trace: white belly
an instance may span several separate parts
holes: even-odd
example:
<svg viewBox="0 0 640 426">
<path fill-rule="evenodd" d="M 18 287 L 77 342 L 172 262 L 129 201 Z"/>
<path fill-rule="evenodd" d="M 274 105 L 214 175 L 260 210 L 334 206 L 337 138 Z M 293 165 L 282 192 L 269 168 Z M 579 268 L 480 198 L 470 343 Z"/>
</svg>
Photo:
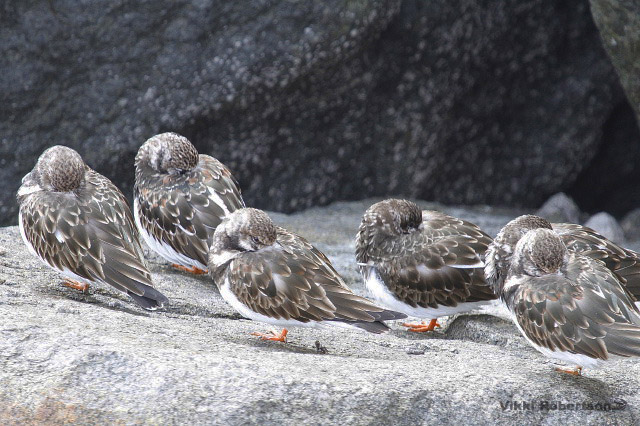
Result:
<svg viewBox="0 0 640 426">
<path fill-rule="evenodd" d="M 138 212 L 138 202 L 134 198 L 134 207 L 133 205 L 134 218 L 136 225 L 143 239 L 148 246 L 162 257 L 172 263 L 181 265 L 187 267 L 195 267 L 207 271 L 208 267 L 197 260 L 188 257 L 178 252 L 166 243 L 157 240 L 147 232 L 141 224 Z"/>
<path fill-rule="evenodd" d="M 559 360 L 569 364 L 589 368 L 598 368 L 601 360 L 581 354 L 575 354 L 565 351 L 554 351 L 536 344 L 527 336 L 515 318 L 515 314 L 511 313 L 512 319 L 515 325 L 531 346 L 547 357 Z"/>
<path fill-rule="evenodd" d="M 493 301 L 485 301 L 461 303 L 454 307 L 440 306 L 433 308 L 413 307 L 398 299 L 393 294 L 388 288 L 378 273 L 375 267 L 367 266 L 367 271 L 362 275 L 365 280 L 365 284 L 374 299 L 388 309 L 394 310 L 416 318 L 434 319 L 459 313 L 471 311 L 492 304 Z"/>
<path fill-rule="evenodd" d="M 313 321 L 306 323 L 295 320 L 275 319 L 256 312 L 251 309 L 240 301 L 231 290 L 228 278 L 226 278 L 222 286 L 220 286 L 220 293 L 224 300 L 243 316 L 252 320 L 266 323 L 281 327 L 289 327 L 293 326 L 298 327 L 317 327 L 320 323 Z"/>
</svg>

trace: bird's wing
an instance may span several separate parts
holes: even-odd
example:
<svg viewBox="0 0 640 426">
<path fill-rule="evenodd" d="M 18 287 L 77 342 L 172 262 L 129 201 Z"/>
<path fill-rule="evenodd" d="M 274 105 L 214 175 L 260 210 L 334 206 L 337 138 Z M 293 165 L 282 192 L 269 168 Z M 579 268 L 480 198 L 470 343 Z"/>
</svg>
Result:
<svg viewBox="0 0 640 426">
<path fill-rule="evenodd" d="M 441 305 L 454 307 L 461 303 L 482 301 L 496 299 L 495 295 L 484 280 L 482 257 L 492 239 L 473 224 L 438 212 L 424 212 L 422 230 L 405 235 L 401 238 L 373 241 L 373 249 L 369 249 L 369 258 L 390 290 L 397 298 L 413 307 L 436 308 Z"/>
<path fill-rule="evenodd" d="M 625 286 L 635 300 L 640 300 L 640 254 L 628 249 L 622 247 L 599 234 L 591 228 L 575 224 L 563 223 L 557 223 L 552 225 L 554 230 L 558 233 L 569 250 L 604 262 L 609 269 L 616 275 Z"/>
<path fill-rule="evenodd" d="M 22 218 L 25 235 L 37 253 L 51 266 L 61 271 L 69 271 L 89 281 L 100 281 L 111 285 L 119 290 L 138 296 L 152 296 L 146 292 L 153 293 L 151 277 L 146 265 L 129 206 L 123 194 L 107 179 L 92 171 L 88 171 L 86 177 L 86 185 L 78 194 L 39 193 L 39 199 L 33 198 L 31 208 L 22 209 Z"/>
<path fill-rule="evenodd" d="M 371 322 L 404 317 L 378 307 L 371 302 L 355 294 L 349 289 L 324 255 L 301 237 L 279 228 L 277 241 L 273 247 L 254 252 L 248 252 L 234 258 L 229 264 L 226 276 L 236 297 L 253 311 L 271 318 L 288 320 L 292 319 L 303 322 L 314 321 L 340 321 L 350 323 Z"/>
<path fill-rule="evenodd" d="M 205 155 L 200 155 L 199 165 L 194 170 L 178 176 L 157 176 L 150 173 L 146 176 L 138 178 L 136 189 L 137 211 L 141 226 L 156 240 L 169 246 L 176 252 L 207 265 L 208 245 L 215 229 L 226 215 L 244 206 L 239 187 L 226 167 L 216 159 Z"/>
<path fill-rule="evenodd" d="M 563 351 L 585 355 L 598 359 L 607 359 L 610 354 L 625 356 L 640 356 L 640 316 L 633 302 L 628 296 L 615 276 L 601 263 L 582 256 L 576 256 L 569 265 L 566 276 L 556 274 L 539 277 L 511 277 L 505 287 L 507 292 L 505 299 L 525 335 L 535 344 L 553 351 Z"/>
</svg>

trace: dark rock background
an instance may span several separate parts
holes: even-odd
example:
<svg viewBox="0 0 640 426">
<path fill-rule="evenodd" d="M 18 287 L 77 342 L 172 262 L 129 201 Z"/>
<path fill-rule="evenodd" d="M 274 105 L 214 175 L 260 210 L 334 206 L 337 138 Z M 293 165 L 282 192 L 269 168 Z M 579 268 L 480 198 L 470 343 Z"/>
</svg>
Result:
<svg viewBox="0 0 640 426">
<path fill-rule="evenodd" d="M 640 132 L 636 123 L 634 113 L 628 102 L 624 102 L 614 109 L 610 117 L 605 123 L 602 130 L 602 140 L 591 163 L 581 172 L 568 192 L 583 210 L 594 212 L 605 210 L 617 216 L 621 216 L 626 212 L 640 206 L 640 145 Z"/>
<path fill-rule="evenodd" d="M 583 172 L 576 185 L 575 196 L 583 208 L 592 211 L 597 210 L 596 204 L 609 207 L 606 209 L 619 216 L 625 212 L 639 207 L 640 193 L 640 132 L 635 122 L 630 118 L 634 115 L 640 119 L 640 2 L 633 0 L 590 0 L 594 20 L 600 32 L 603 44 L 615 67 L 629 102 L 621 104 L 603 128 L 603 140 L 593 165 Z M 586 191 L 589 186 L 592 191 Z"/>
<path fill-rule="evenodd" d="M 592 197 L 593 183 L 605 169 L 609 183 L 622 191 L 635 175 L 640 139 L 636 124 L 585 0 L 559 2 L 524 0 L 518 2 L 457 0 L 419 1 L 270 1 L 236 2 L 214 1 L 117 1 L 30 0 L 0 4 L 0 95 L 0 221 L 5 224 L 16 222 L 15 190 L 42 150 L 55 143 L 75 147 L 92 167 L 115 181 L 127 193 L 131 194 L 134 152 L 149 137 L 161 131 L 176 131 L 190 138 L 202 152 L 210 153 L 229 165 L 241 183 L 248 205 L 280 211 L 291 211 L 340 199 L 359 199 L 369 196 L 400 195 L 451 203 L 538 207 L 550 195 L 565 190 L 587 211 L 610 211 L 619 216 L 638 205 L 639 191 L 613 196 L 611 186 L 602 190 L 608 196 Z"/>
<path fill-rule="evenodd" d="M 640 74 L 640 3 L 635 0 L 590 0 L 594 20 L 598 27 L 605 47 L 618 72 L 621 83 L 636 113 L 640 114 Z"/>
</svg>

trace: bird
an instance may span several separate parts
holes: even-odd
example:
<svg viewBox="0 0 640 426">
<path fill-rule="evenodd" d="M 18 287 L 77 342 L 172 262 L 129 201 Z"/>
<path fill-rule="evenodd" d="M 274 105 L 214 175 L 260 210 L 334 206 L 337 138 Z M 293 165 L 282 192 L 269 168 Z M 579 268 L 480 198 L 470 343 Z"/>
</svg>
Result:
<svg viewBox="0 0 640 426">
<path fill-rule="evenodd" d="M 209 271 L 224 300 L 246 318 L 285 328 L 281 332 L 251 333 L 265 340 L 286 342 L 287 327 L 296 326 L 316 327 L 321 326 L 341 326 L 354 327 L 373 333 L 387 332 L 390 328 L 382 321 L 406 318 L 403 314 L 387 310 L 354 293 L 347 286 L 327 257 L 304 238 L 275 225 L 264 211 L 251 208 L 243 208 L 235 211 L 225 218 L 215 231 L 209 253 Z"/>
<path fill-rule="evenodd" d="M 613 357 L 625 357 L 640 356 L 640 312 L 620 281 L 603 262 L 567 249 L 560 235 L 548 228 L 536 228 L 525 233 L 516 244 L 506 276 L 498 294 L 508 309 L 516 326 L 529 343 L 545 356 L 572 364 L 574 368 L 555 368 L 561 372 L 580 376 L 584 367 L 595 368 Z"/>
<path fill-rule="evenodd" d="M 169 302 L 167 297 L 154 288 L 151 276 L 147 267 L 129 205 L 125 197 L 111 181 L 88 167 L 76 151 L 65 146 L 57 145 L 46 149 L 40 156 L 33 170 L 24 176 L 17 194 L 19 206 L 19 228 L 23 239 L 30 252 L 51 268 L 60 272 L 65 276 L 64 285 L 86 292 L 90 283 L 106 283 L 127 294 L 141 307 L 150 310 L 159 309 Z"/>
<path fill-rule="evenodd" d="M 408 323 L 402 324 L 415 332 L 433 331 L 438 325 L 437 318 L 471 310 L 493 303 L 496 296 L 484 280 L 482 256 L 492 239 L 474 224 L 436 211 L 421 210 L 413 201 L 398 199 L 388 199 L 374 204 L 364 214 L 356 238 L 356 259 L 366 286 L 377 302 L 388 308 L 416 317 L 431 320 L 428 324 L 424 322 L 417 324 Z"/>
<path fill-rule="evenodd" d="M 207 273 L 208 251 L 214 231 L 226 215 L 245 206 L 238 184 L 227 167 L 215 158 L 198 152 L 191 142 L 183 136 L 170 132 L 156 135 L 147 140 L 139 149 L 135 159 L 134 214 L 136 224 L 144 240 L 149 247 L 171 263 L 173 267 L 194 274 Z"/>
<path fill-rule="evenodd" d="M 530 230 L 541 228 L 553 230 L 561 239 L 569 252 L 583 255 L 603 262 L 626 288 L 639 307 L 640 291 L 640 254 L 622 247 L 599 234 L 591 228 L 577 224 L 565 223 L 551 223 L 541 217 L 533 215 L 523 215 L 514 219 L 503 227 L 487 250 L 485 257 L 485 273 L 487 281 L 497 293 L 504 283 L 515 247 L 520 238 Z"/>
</svg>

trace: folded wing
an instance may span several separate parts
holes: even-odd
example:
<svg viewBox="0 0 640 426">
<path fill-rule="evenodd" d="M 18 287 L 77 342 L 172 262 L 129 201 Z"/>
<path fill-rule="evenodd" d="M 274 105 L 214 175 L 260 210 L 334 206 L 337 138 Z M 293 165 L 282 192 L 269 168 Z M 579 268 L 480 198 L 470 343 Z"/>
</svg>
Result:
<svg viewBox="0 0 640 426">
<path fill-rule="evenodd" d="M 252 253 L 245 253 L 230 262 L 227 274 L 234 293 L 239 300 L 254 311 L 271 318 L 300 321 L 304 323 L 311 321 L 339 321 L 376 333 L 387 331 L 388 327 L 379 321 L 404 318 L 406 316 L 378 307 L 366 299 L 355 294 L 348 288 L 324 255 L 302 238 L 278 228 L 278 240 L 273 247 Z"/>
</svg>

